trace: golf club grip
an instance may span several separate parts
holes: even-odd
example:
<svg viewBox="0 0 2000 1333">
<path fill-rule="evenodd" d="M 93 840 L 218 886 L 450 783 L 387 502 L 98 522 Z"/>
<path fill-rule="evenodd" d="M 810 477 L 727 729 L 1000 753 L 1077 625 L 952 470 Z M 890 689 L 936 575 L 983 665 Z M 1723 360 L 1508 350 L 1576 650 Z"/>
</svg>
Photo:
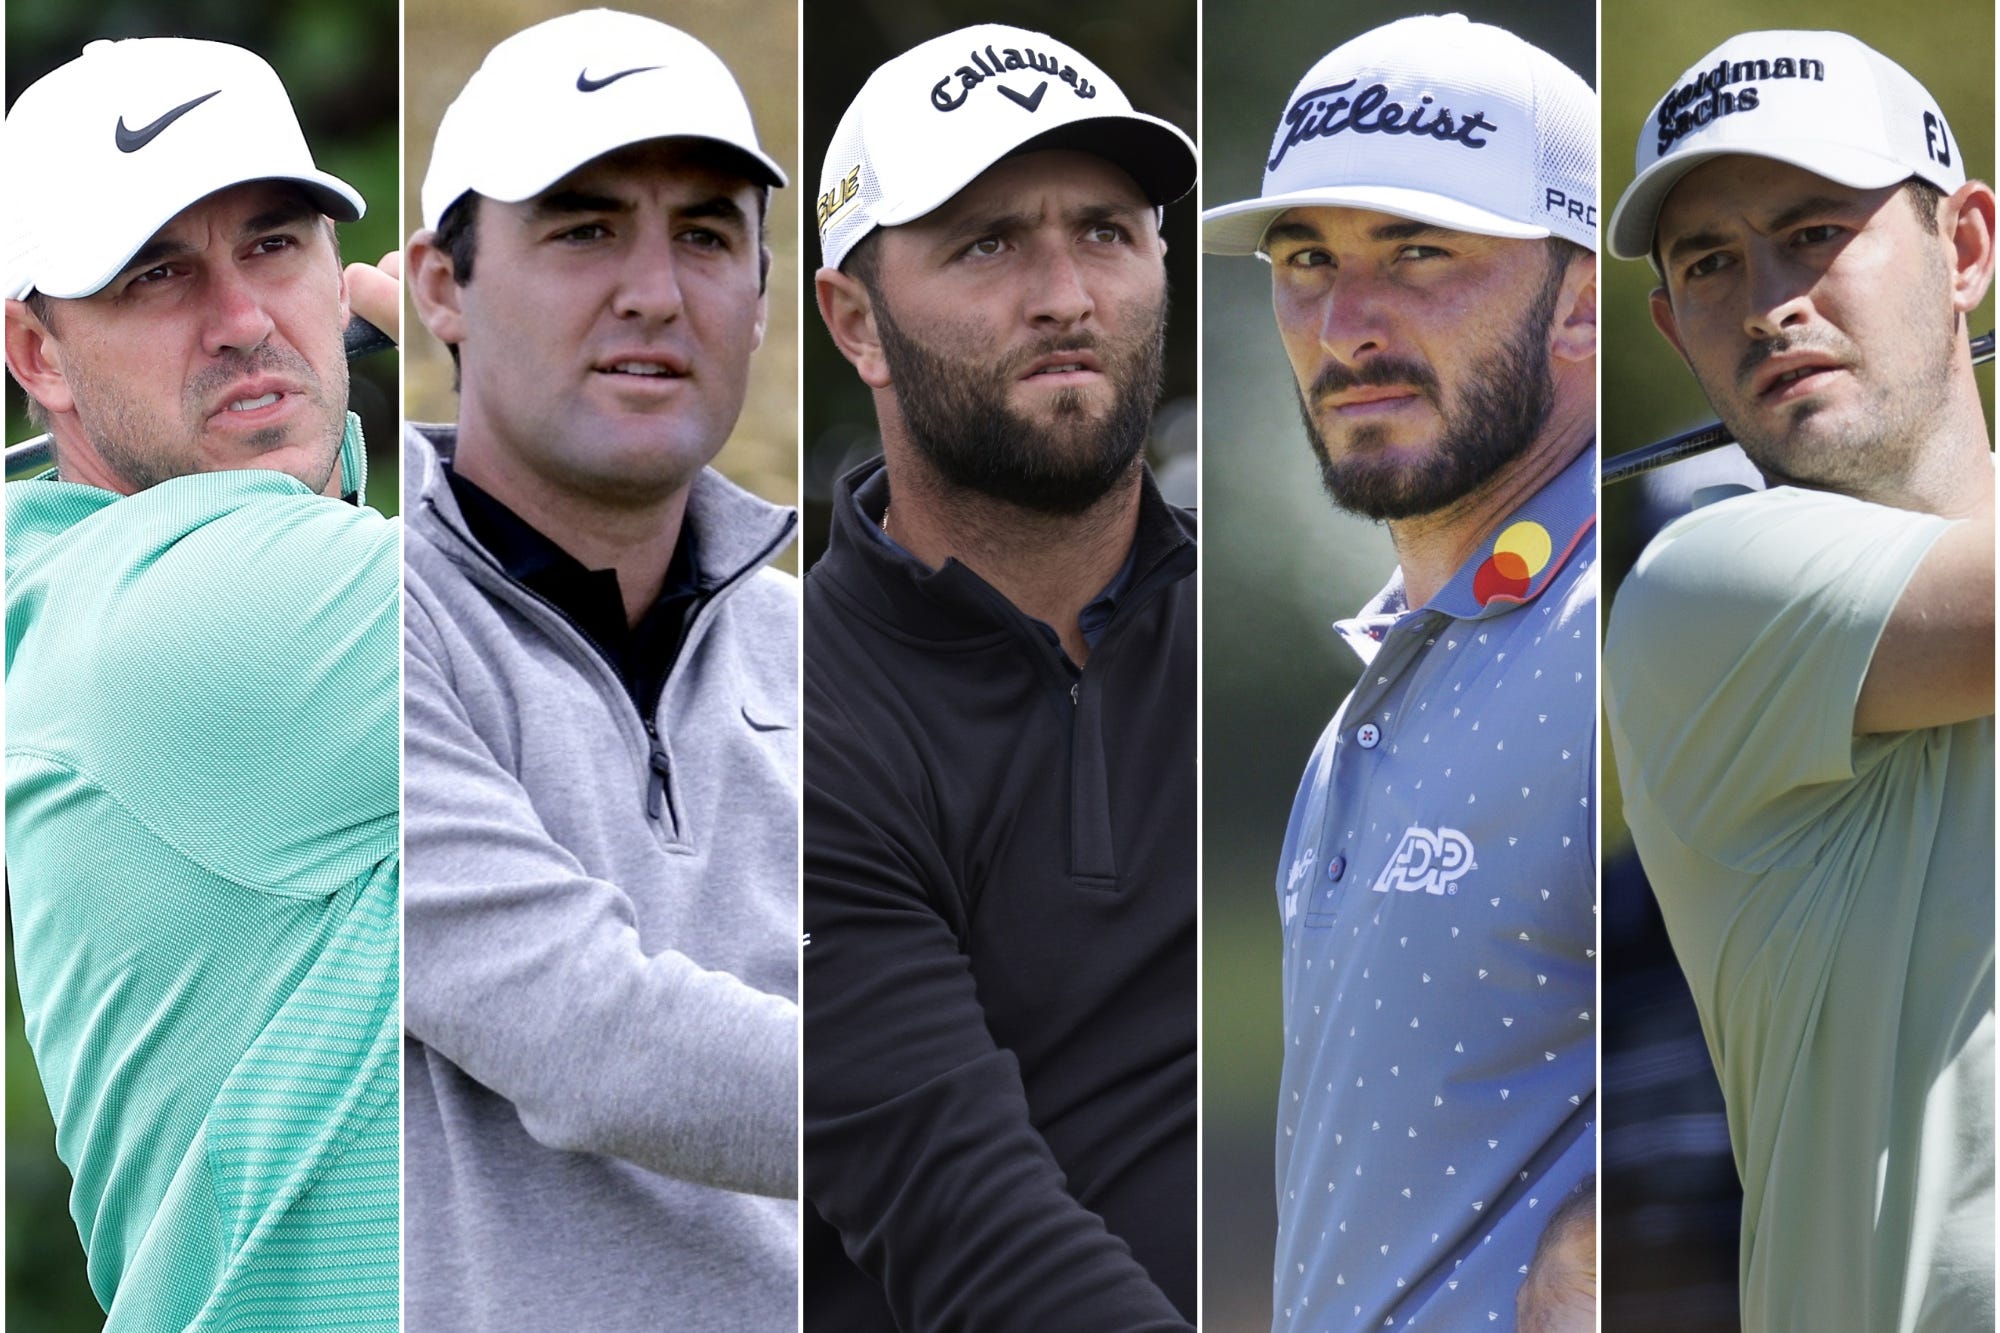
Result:
<svg viewBox="0 0 2000 1333">
<path fill-rule="evenodd" d="M 396 346 L 388 335 L 368 321 L 358 316 L 352 316 L 342 332 L 346 358 L 350 361 Z M 5 473 L 9 476 L 26 471 L 39 471 L 51 465 L 52 455 L 48 436 L 42 435 L 7 448 L 5 452 Z"/>
<path fill-rule="evenodd" d="M 1612 485 L 1734 442 L 1734 437 L 1727 427 L 1717 422 L 1615 456 L 1605 461 L 1602 468 L 1601 478 L 1603 485 Z M 1971 341 L 1972 362 L 1976 365 L 1992 361 L 1995 353 L 1995 333 L 1991 331 Z"/>
</svg>

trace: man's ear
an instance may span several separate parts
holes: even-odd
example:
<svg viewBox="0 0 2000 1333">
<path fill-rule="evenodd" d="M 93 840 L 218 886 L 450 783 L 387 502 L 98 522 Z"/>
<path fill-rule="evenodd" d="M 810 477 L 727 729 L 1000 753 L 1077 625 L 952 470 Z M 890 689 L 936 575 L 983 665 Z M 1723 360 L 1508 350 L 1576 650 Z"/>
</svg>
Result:
<svg viewBox="0 0 2000 1333">
<path fill-rule="evenodd" d="M 1996 196 L 1992 188 L 1981 181 L 1968 181 L 1945 200 L 1940 212 L 1940 227 L 1952 247 L 1953 307 L 1962 314 L 1972 312 L 1984 298 L 1993 280 Z"/>
<path fill-rule="evenodd" d="M 7 368 L 26 394 L 33 399 L 52 417 L 73 412 L 75 404 L 63 367 L 62 351 L 57 338 L 24 300 L 8 299 L 5 304 L 5 357 Z"/>
<path fill-rule="evenodd" d="M 442 343 L 455 346 L 464 340 L 464 321 L 460 301 L 462 289 L 456 281 L 451 255 L 437 244 L 435 231 L 426 228 L 412 235 L 405 249 L 406 286 L 422 324 Z"/>
<path fill-rule="evenodd" d="M 872 298 L 866 286 L 858 279 L 829 266 L 821 268 L 815 276 L 816 299 L 824 322 L 839 349 L 855 368 L 862 381 L 874 389 L 887 388 L 891 382 L 877 327 Z"/>
<path fill-rule="evenodd" d="M 1572 258 L 1567 267 L 1557 303 L 1551 346 L 1552 355 L 1559 359 L 1577 362 L 1592 359 L 1597 353 L 1597 258 L 1588 253 Z"/>
<path fill-rule="evenodd" d="M 767 278 L 772 262 L 772 253 L 767 245 L 760 248 L 760 279 L 757 308 L 757 315 L 754 333 L 753 350 L 761 348 L 768 326 L 769 303 Z"/>
<path fill-rule="evenodd" d="M 1649 296 L 1649 308 L 1655 326 L 1684 362 L 1688 361 L 1686 350 L 1678 333 L 1677 324 L 1665 287 L 1656 287 Z"/>
</svg>

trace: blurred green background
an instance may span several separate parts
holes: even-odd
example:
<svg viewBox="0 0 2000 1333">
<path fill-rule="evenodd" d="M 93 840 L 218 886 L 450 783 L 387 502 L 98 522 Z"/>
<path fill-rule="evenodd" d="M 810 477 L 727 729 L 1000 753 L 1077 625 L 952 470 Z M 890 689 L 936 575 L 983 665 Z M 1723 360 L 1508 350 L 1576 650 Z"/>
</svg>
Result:
<svg viewBox="0 0 2000 1333">
<path fill-rule="evenodd" d="M 254 50 L 271 62 L 289 90 L 319 167 L 351 183 L 371 206 L 365 219 L 339 229 L 345 258 L 373 260 L 396 245 L 398 86 L 397 6 L 394 0 L 329 0 L 311 5 L 247 6 L 236 0 L 118 0 L 117 4 L 79 5 L 50 0 L 7 0 L 6 84 L 9 100 L 41 75 L 75 57 L 90 39 L 180 35 L 226 41 Z M 68 1212 L 69 1173 L 55 1157 L 48 1109 L 23 1035 L 8 934 L 6 1071 L 6 1325 L 17 1333 L 61 1333 L 102 1327 L 103 1314 L 86 1284 L 77 1232 Z M 384 353 L 355 363 L 350 405 L 362 413 L 371 448 L 371 502 L 394 514 L 397 358 Z M 6 441 L 17 442 L 34 433 L 21 414 L 22 396 L 8 379 Z M 42 182 L 30 202 L 22 193 L 9 198 L 8 207 L 62 207 L 60 182 Z"/>
<path fill-rule="evenodd" d="M 812 183 L 797 165 L 797 9 L 795 0 L 679 0 L 671 6 L 620 1 L 613 7 L 661 19 L 693 35 L 714 49 L 735 75 L 750 104 L 760 144 L 785 170 L 791 187 L 772 192 L 768 240 L 774 256 L 769 285 L 769 318 L 763 348 L 754 355 L 746 407 L 716 465 L 730 477 L 774 502 L 795 503 L 797 496 L 797 376 L 798 372 L 800 209 L 811 201 Z M 405 15 L 408 52 L 406 94 L 407 171 L 403 196 L 404 237 L 422 227 L 419 195 L 437 122 L 493 44 L 535 23 L 585 6 L 544 0 L 409 0 Z M 443 346 L 427 335 L 406 296 L 406 404 L 409 420 L 450 421 L 457 417 L 450 362 Z M 793 546 L 778 563 L 796 571 L 797 548 Z"/>
<path fill-rule="evenodd" d="M 1274 892 L 1275 864 L 1296 784 L 1316 739 L 1353 683 L 1359 663 L 1329 628 L 1380 590 L 1396 563 L 1384 527 L 1336 512 L 1323 494 L 1298 418 L 1295 384 L 1274 325 L 1268 266 L 1255 258 L 1210 256 L 1203 263 L 1202 455 L 1204 654 L 1204 1251 L 1203 1328 L 1223 1333 L 1268 1329 L 1275 1216 L 1272 1135 L 1280 1062 L 1280 938 Z M 1274 130 L 1298 80 L 1321 56 L 1357 34 L 1420 10 L 1389 3 L 1326 4 L 1281 0 L 1261 6 L 1254 24 L 1223 4 L 1208 5 L 1204 30 L 1204 205 L 1255 197 Z M 1594 7 L 1578 0 L 1451 5 L 1476 20 L 1504 26 L 1553 54 L 1595 85 Z"/>
<path fill-rule="evenodd" d="M 844 111 L 877 65 L 927 39 L 978 22 L 1000 22 L 1048 34 L 1074 46 L 1109 75 L 1137 110 L 1169 121 L 1196 137 L 1196 24 L 1194 0 L 1155 5 L 1133 0 L 1102 0 L 1083 7 L 1063 0 L 863 0 L 853 5 L 808 4 L 806 8 L 805 143 L 800 194 L 810 206 L 829 141 Z M 805 513 L 805 563 L 808 568 L 825 545 L 829 498 L 842 472 L 881 451 L 871 396 L 828 336 L 817 312 L 811 276 L 821 264 L 816 234 L 808 237 L 804 258 L 805 385 L 803 470 Z M 1170 500 L 1194 503 L 1196 257 L 1199 250 L 1194 194 L 1167 208 L 1164 223 L 1171 304 L 1165 390 L 1147 450 Z"/>
</svg>

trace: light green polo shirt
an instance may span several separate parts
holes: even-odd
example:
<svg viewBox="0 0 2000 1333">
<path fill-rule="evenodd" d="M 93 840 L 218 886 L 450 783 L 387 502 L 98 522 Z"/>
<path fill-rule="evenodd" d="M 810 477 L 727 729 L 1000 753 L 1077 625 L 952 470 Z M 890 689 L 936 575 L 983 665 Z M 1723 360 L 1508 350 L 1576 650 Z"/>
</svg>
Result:
<svg viewBox="0 0 2000 1333">
<path fill-rule="evenodd" d="M 1901 734 L 1854 736 L 1854 709 L 1878 640 L 1906 583 L 1948 522 L 1825 492 L 1782 488 L 1725 501 L 1677 521 L 1649 547 L 1618 594 L 1607 639 L 1604 692 L 1628 821 L 1695 999 L 1723 1092 L 1744 1199 L 1741 1278 L 1745 1330 L 1893 1330 L 1953 1333 L 1993 1326 L 1994 719 Z"/>
<path fill-rule="evenodd" d="M 191 1329 L 270 1333 L 395 1328 L 397 1243 L 399 525 L 272 471 L 225 471 L 178 478 L 129 497 L 46 478 L 7 486 L 6 847 L 19 984 L 28 1031 L 57 1127 L 57 1150 L 74 1175 L 72 1208 L 110 1333 Z M 358 424 L 350 416 L 344 457 L 353 478 L 362 464 Z"/>
</svg>

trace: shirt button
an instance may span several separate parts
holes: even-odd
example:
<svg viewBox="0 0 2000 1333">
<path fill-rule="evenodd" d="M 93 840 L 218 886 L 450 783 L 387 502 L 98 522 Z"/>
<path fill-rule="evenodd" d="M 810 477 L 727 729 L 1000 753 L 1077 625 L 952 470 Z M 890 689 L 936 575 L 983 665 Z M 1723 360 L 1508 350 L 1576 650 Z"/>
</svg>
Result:
<svg viewBox="0 0 2000 1333">
<path fill-rule="evenodd" d="M 1381 738 L 1381 731 L 1374 723 L 1364 723 L 1355 731 L 1356 738 L 1361 747 L 1365 749 L 1373 749 L 1379 745 Z"/>
<path fill-rule="evenodd" d="M 1328 864 L 1328 875 L 1330 880 L 1337 881 L 1342 878 L 1346 865 L 1345 856 L 1337 854 Z"/>
</svg>

